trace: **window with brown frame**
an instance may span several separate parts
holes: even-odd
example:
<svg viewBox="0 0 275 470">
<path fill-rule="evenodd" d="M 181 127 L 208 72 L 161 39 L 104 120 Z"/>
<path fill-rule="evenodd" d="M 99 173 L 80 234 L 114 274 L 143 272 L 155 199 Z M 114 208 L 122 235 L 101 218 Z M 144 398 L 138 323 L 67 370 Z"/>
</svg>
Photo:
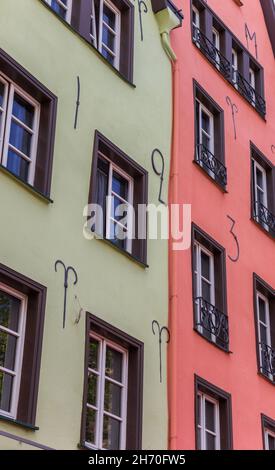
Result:
<svg viewBox="0 0 275 470">
<path fill-rule="evenodd" d="M 97 131 L 95 133 L 93 158 L 90 185 L 89 203 L 91 208 L 89 216 L 94 215 L 94 204 L 101 210 L 96 212 L 95 223 L 91 216 L 89 229 L 98 236 L 109 241 L 115 246 L 132 257 L 136 260 L 145 265 L 147 256 L 146 249 L 146 209 L 148 197 L 148 175 L 146 171 L 109 140 Z"/>
<path fill-rule="evenodd" d="M 134 21 L 134 5 L 128 0 L 44 0 L 51 8 L 55 13 L 68 23 L 84 38 L 94 47 L 98 50 L 101 55 L 128 80 L 132 82 L 133 78 Z"/>
<path fill-rule="evenodd" d="M 34 281 L 0 264 L 0 419 L 5 419 L 32 429 L 36 429 L 35 424 L 42 343 L 46 296 L 46 288 Z"/>
<path fill-rule="evenodd" d="M 1 167 L 27 185 L 31 187 L 44 196 L 49 198 L 50 192 L 56 117 L 57 98 L 21 66 L 2 50 L 0 48 L 0 161 Z"/>
<path fill-rule="evenodd" d="M 256 341 L 256 346 L 259 372 L 273 383 L 275 383 L 275 293 L 274 289 L 254 273 L 253 279 L 254 287 L 254 311 L 255 319 Z"/>
<path fill-rule="evenodd" d="M 275 420 L 271 419 L 263 414 L 261 416 L 262 423 L 263 443 L 264 450 L 271 450 L 275 451 Z"/>
<path fill-rule="evenodd" d="M 226 288 L 226 257 L 224 248 L 193 224 L 192 227 L 192 261 L 193 283 L 194 321 L 194 327 L 197 332 L 217 346 L 227 351 L 229 347 L 229 331 L 227 311 Z"/>
<path fill-rule="evenodd" d="M 275 166 L 257 149 L 255 145 L 251 143 L 251 206 L 252 218 L 273 237 L 275 237 Z"/>
<path fill-rule="evenodd" d="M 225 165 L 224 132 L 224 112 L 197 82 L 194 79 L 195 120 L 195 157 L 194 161 L 220 186 L 225 190 L 227 182 L 227 171 Z"/>
<path fill-rule="evenodd" d="M 232 412 L 231 395 L 201 378 L 195 375 L 195 414 L 196 436 L 196 450 L 232 450 L 233 446 L 232 423 Z"/>
<path fill-rule="evenodd" d="M 86 323 L 86 354 L 84 374 L 85 374 L 84 385 L 81 444 L 84 448 L 110 450 L 141 449 L 142 443 L 142 406 L 143 374 L 143 343 L 87 312 Z"/>
</svg>

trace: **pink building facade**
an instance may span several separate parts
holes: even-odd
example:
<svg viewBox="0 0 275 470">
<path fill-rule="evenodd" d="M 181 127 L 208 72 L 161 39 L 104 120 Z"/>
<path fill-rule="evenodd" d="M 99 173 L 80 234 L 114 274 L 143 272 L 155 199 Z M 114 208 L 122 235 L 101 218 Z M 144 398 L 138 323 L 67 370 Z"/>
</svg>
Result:
<svg viewBox="0 0 275 470">
<path fill-rule="evenodd" d="M 190 250 L 173 251 L 170 244 L 170 326 L 172 339 L 169 345 L 169 367 L 170 449 L 275 449 L 275 169 L 275 81 L 274 42 L 275 6 L 272 0 L 235 0 L 219 1 L 185 0 L 183 6 L 184 17 L 183 27 L 172 32 L 172 45 L 177 57 L 173 66 L 174 84 L 174 136 L 170 182 L 170 203 L 192 204 L 192 240 Z M 182 9 L 182 2 L 178 1 L 177 6 Z"/>
</svg>

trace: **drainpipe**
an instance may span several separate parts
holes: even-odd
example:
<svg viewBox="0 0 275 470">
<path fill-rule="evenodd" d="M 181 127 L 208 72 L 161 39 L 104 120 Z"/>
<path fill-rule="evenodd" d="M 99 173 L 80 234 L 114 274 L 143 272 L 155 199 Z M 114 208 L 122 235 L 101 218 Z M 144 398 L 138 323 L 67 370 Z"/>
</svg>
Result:
<svg viewBox="0 0 275 470">
<path fill-rule="evenodd" d="M 179 72 L 176 55 L 170 43 L 170 33 L 172 30 L 182 26 L 183 15 L 170 0 L 151 0 L 153 10 L 157 19 L 163 47 L 167 55 L 171 62 L 172 72 L 172 132 L 171 155 L 169 182 L 169 205 L 177 201 L 178 191 L 178 172 L 179 150 Z M 168 403 L 169 426 L 168 437 L 168 449 L 173 450 L 177 450 L 177 384 L 176 375 L 178 358 L 177 355 L 177 337 L 176 333 L 178 309 L 178 282 L 176 272 L 177 252 L 173 250 L 173 241 L 170 235 L 168 244 L 169 248 L 169 277 L 168 281 L 169 289 L 169 308 L 168 325 L 172 339 L 168 345 L 167 362 L 167 369 L 168 381 L 167 385 Z"/>
</svg>

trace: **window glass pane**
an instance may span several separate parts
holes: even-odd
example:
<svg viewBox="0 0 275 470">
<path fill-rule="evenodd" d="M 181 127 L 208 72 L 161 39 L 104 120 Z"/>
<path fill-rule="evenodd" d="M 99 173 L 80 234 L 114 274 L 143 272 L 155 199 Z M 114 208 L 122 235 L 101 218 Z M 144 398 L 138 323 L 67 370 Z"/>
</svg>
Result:
<svg viewBox="0 0 275 470">
<path fill-rule="evenodd" d="M 20 307 L 21 303 L 20 300 L 13 297 L 9 295 L 2 291 L 0 291 L 0 325 L 4 327 L 8 328 L 14 331 L 18 332 L 19 314 Z"/>
<path fill-rule="evenodd" d="M 258 169 L 260 168 L 256 168 L 256 172 L 257 184 L 259 187 L 263 189 L 263 174 L 261 170 Z"/>
<path fill-rule="evenodd" d="M 268 449 L 271 450 L 275 450 L 275 437 L 274 437 L 269 434 L 268 437 Z"/>
<path fill-rule="evenodd" d="M 30 156 L 31 148 L 32 135 L 26 130 L 18 124 L 16 122 L 12 121 L 11 125 L 10 138 L 9 142 L 15 147 L 28 156 Z"/>
<path fill-rule="evenodd" d="M 198 146 L 201 142 L 200 141 L 200 122 L 199 118 L 200 114 L 200 106 L 198 101 L 196 99 L 196 136 L 197 144 Z"/>
<path fill-rule="evenodd" d="M 106 378 L 105 385 L 104 407 L 105 412 L 106 411 L 112 413 L 112 414 L 120 417 L 121 415 L 121 398 L 122 390 L 120 386 L 109 382 Z"/>
<path fill-rule="evenodd" d="M 107 346 L 106 351 L 106 368 L 105 375 L 119 382 L 123 381 L 122 380 L 123 355 L 122 353 Z"/>
<path fill-rule="evenodd" d="M 203 299 L 210 303 L 211 303 L 211 288 L 210 284 L 203 280 L 202 281 L 202 295 Z"/>
<path fill-rule="evenodd" d="M 202 432 L 201 428 L 197 428 L 197 441 L 198 449 L 201 450 L 202 450 L 201 443 L 201 436 Z"/>
<path fill-rule="evenodd" d="M 124 199 L 127 200 L 128 196 L 128 181 L 120 175 L 118 173 L 114 172 L 113 175 L 112 185 L 112 189 L 113 191 Z"/>
<path fill-rule="evenodd" d="M 113 33 L 105 26 L 103 25 L 102 39 L 103 43 L 111 50 L 114 51 L 115 47 L 115 37 Z"/>
<path fill-rule="evenodd" d="M 15 336 L 8 334 L 0 329 L 0 366 L 10 370 L 14 370 L 15 364 L 16 351 L 17 339 Z"/>
<path fill-rule="evenodd" d="M 201 270 L 202 276 L 208 280 L 210 280 L 210 258 L 207 254 L 202 251 L 201 252 Z"/>
<path fill-rule="evenodd" d="M 96 370 L 98 370 L 98 364 L 99 346 L 100 348 L 99 342 L 95 339 L 91 337 L 89 339 L 89 355 L 88 364 L 89 368 Z"/>
<path fill-rule="evenodd" d="M 115 450 L 119 449 L 120 435 L 120 422 L 108 416 L 104 415 L 103 430 L 103 448 L 111 450 Z"/>
<path fill-rule="evenodd" d="M 199 394 L 197 397 L 197 416 L 198 424 L 201 425 L 201 397 Z"/>
<path fill-rule="evenodd" d="M 258 297 L 259 316 L 260 321 L 266 324 L 267 323 L 266 312 L 265 306 L 266 306 L 265 302 L 262 298 Z"/>
<path fill-rule="evenodd" d="M 66 9 L 62 6 L 58 2 L 57 0 L 51 0 L 51 6 L 53 10 L 57 13 L 63 18 L 65 19 L 66 17 Z M 62 2 L 65 4 L 66 4 L 67 0 L 66 0 Z"/>
<path fill-rule="evenodd" d="M 260 338 L 262 343 L 267 344 L 267 328 L 262 324 L 260 324 L 260 334 L 261 338 Z"/>
<path fill-rule="evenodd" d="M 202 133 L 202 143 L 205 148 L 209 150 L 210 150 L 210 139 L 206 134 Z"/>
<path fill-rule="evenodd" d="M 17 118 L 26 125 L 31 128 L 33 127 L 34 109 L 34 107 L 20 96 L 15 93 L 14 98 L 12 113 Z"/>
<path fill-rule="evenodd" d="M 87 403 L 91 405 L 96 406 L 97 398 L 97 376 L 96 376 L 93 374 L 89 373 L 88 378 L 88 386 L 87 399 Z"/>
<path fill-rule="evenodd" d="M 114 65 L 114 60 L 115 60 L 113 55 L 109 53 L 106 49 L 102 48 L 102 54 L 108 61 L 110 63 L 113 65 Z"/>
<path fill-rule="evenodd" d="M 215 450 L 216 448 L 216 447 L 215 440 L 216 442 L 216 437 L 206 432 L 206 450 Z"/>
<path fill-rule="evenodd" d="M 3 107 L 4 98 L 4 94 L 5 88 L 4 84 L 0 81 L 0 106 Z"/>
<path fill-rule="evenodd" d="M 210 119 L 208 115 L 202 110 L 201 116 L 202 118 L 202 126 L 203 130 L 209 134 L 210 132 Z"/>
<path fill-rule="evenodd" d="M 25 181 L 29 180 L 28 179 L 28 175 L 29 163 L 24 159 L 10 149 L 9 148 L 7 164 L 7 168 L 13 173 L 18 176 Z"/>
<path fill-rule="evenodd" d="M 128 206 L 127 204 L 122 202 L 118 197 L 114 196 L 113 195 L 112 202 L 112 217 L 116 219 L 114 220 L 120 221 L 123 225 L 127 226 L 127 220 Z"/>
<path fill-rule="evenodd" d="M 13 377 L 10 375 L 0 370 L 0 409 L 1 409 L 7 412 L 10 412 L 11 402 L 12 393 L 13 381 Z"/>
<path fill-rule="evenodd" d="M 88 408 L 87 407 L 86 416 L 86 433 L 85 435 L 86 441 L 90 443 L 95 444 L 96 426 L 96 419 L 97 413 L 95 410 Z"/>
<path fill-rule="evenodd" d="M 207 400 L 205 400 L 205 424 L 207 429 L 211 431 L 216 432 L 215 427 L 215 405 L 211 402 Z"/>
<path fill-rule="evenodd" d="M 257 196 L 257 202 L 258 202 L 262 204 L 264 204 L 264 195 L 263 191 L 257 188 L 257 192 L 256 190 Z"/>
<path fill-rule="evenodd" d="M 122 227 L 119 225 L 113 222 L 111 222 L 110 225 L 110 240 L 118 246 L 119 248 L 124 249 L 125 249 L 126 246 L 127 230 Z"/>
<path fill-rule="evenodd" d="M 108 25 L 114 30 L 115 30 L 116 19 L 116 15 L 112 10 L 108 8 L 106 4 L 104 4 L 103 9 L 103 21 Z"/>
</svg>

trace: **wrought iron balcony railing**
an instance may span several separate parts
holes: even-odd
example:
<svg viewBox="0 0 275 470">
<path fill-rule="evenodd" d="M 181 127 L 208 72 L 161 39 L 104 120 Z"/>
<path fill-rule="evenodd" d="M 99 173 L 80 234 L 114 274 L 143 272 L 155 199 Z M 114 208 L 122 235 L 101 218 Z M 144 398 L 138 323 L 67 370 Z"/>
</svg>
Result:
<svg viewBox="0 0 275 470">
<path fill-rule="evenodd" d="M 203 144 L 198 144 L 197 147 L 196 157 L 196 161 L 206 170 L 208 174 L 224 188 L 226 187 L 227 181 L 227 170 L 223 163 L 218 160 Z"/>
<path fill-rule="evenodd" d="M 254 217 L 257 222 L 264 226 L 264 228 L 268 231 L 274 236 L 275 236 L 275 215 L 269 211 L 269 209 L 264 206 L 261 202 L 255 200 L 254 205 Z"/>
<path fill-rule="evenodd" d="M 202 297 L 195 298 L 195 303 L 197 307 L 197 314 L 196 329 L 205 336 L 209 337 L 212 341 L 216 343 L 225 349 L 228 349 L 229 339 L 229 330 L 228 319 L 227 315 L 222 312 L 216 307 L 211 304 Z"/>
<path fill-rule="evenodd" d="M 235 71 L 235 83 L 237 86 L 238 91 L 242 94 L 242 96 L 248 100 L 256 109 L 262 116 L 265 116 L 266 112 L 266 104 L 264 99 L 256 91 L 244 77 L 237 71 Z"/>
<path fill-rule="evenodd" d="M 223 55 L 213 44 L 202 32 L 199 28 L 193 26 L 193 41 L 197 46 L 207 57 L 211 62 L 215 64 L 215 65 L 225 77 L 225 78 L 230 79 L 231 74 L 231 70 L 230 63 Z"/>
<path fill-rule="evenodd" d="M 229 82 L 233 84 L 237 91 L 264 117 L 266 113 L 266 103 L 264 99 L 250 84 L 240 73 L 239 71 L 232 70 L 230 62 L 214 45 L 202 32 L 199 28 L 193 26 L 193 41 L 210 62 L 213 63 L 220 72 Z"/>
<path fill-rule="evenodd" d="M 275 381 L 275 351 L 273 348 L 262 342 L 259 343 L 260 353 L 260 366 L 261 371 L 263 374 L 268 376 L 271 380 Z"/>
</svg>

